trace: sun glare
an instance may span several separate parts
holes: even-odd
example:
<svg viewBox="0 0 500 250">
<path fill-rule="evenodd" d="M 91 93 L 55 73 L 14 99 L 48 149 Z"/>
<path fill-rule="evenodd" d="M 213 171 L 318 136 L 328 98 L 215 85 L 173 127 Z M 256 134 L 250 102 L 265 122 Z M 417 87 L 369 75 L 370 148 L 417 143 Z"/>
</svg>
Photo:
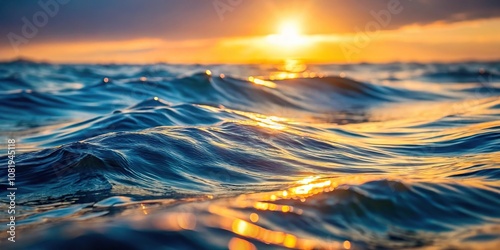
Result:
<svg viewBox="0 0 500 250">
<path fill-rule="evenodd" d="M 281 25 L 279 35 L 285 38 L 295 39 L 299 37 L 299 30 L 298 25 L 292 22 L 286 22 Z"/>
<path fill-rule="evenodd" d="M 299 26 L 296 22 L 288 21 L 282 23 L 279 28 L 279 32 L 277 34 L 269 35 L 268 37 L 268 41 L 273 44 L 287 47 L 291 47 L 304 44 L 306 40 L 304 36 L 301 35 Z"/>
</svg>

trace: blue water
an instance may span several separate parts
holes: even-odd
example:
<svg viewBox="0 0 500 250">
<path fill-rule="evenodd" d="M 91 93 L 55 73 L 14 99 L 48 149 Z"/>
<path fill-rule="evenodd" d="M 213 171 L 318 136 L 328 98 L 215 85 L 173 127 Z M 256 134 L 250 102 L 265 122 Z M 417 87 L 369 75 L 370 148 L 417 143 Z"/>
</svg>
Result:
<svg viewBox="0 0 500 250">
<path fill-rule="evenodd" d="M 412 63 L 329 65 L 304 65 L 295 60 L 281 65 L 63 65 L 15 61 L 0 64 L 0 138 L 4 147 L 8 138 L 16 139 L 16 243 L 7 241 L 8 233 L 1 233 L 1 248 L 24 249 L 206 249 L 380 249 L 403 248 L 459 249 L 500 249 L 500 62 L 481 63 L 425 64 Z M 1 232 L 7 231 L 7 155 L 4 149 L 0 155 Z"/>
</svg>

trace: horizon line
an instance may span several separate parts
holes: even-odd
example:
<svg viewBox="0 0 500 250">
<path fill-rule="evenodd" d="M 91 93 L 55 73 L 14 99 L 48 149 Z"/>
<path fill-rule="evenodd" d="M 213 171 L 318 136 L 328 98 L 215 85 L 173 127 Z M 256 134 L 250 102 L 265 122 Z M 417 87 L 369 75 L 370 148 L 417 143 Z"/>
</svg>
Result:
<svg viewBox="0 0 500 250">
<path fill-rule="evenodd" d="M 269 60 L 241 62 L 211 62 L 207 63 L 199 62 L 179 62 L 157 61 L 158 62 L 132 63 L 127 61 L 121 62 L 112 61 L 106 62 L 88 62 L 82 61 L 62 62 L 52 61 L 45 59 L 40 60 L 24 57 L 17 57 L 10 59 L 0 59 L 0 64 L 18 63 L 21 62 L 26 63 L 41 64 L 64 65 L 152 65 L 156 64 L 179 65 L 269 65 L 282 64 L 287 61 L 291 60 L 295 60 L 307 65 L 348 65 L 371 64 L 444 64 L 467 63 L 500 63 L 500 57 L 497 59 L 488 60 L 474 59 L 452 60 L 443 60 L 415 61 L 410 60 L 406 61 L 405 60 L 397 61 L 367 61 L 345 62 L 334 61 L 330 62 L 309 62 L 305 59 L 296 58 L 292 58 L 280 60 Z"/>
</svg>

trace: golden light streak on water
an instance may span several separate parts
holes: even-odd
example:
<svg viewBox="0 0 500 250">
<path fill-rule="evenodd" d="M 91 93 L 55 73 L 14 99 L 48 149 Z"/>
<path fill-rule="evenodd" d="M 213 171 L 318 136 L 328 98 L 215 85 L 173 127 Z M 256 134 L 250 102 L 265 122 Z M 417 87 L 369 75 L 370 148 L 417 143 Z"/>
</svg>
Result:
<svg viewBox="0 0 500 250">
<path fill-rule="evenodd" d="M 264 86 L 270 88 L 276 88 L 276 84 L 270 81 L 268 81 L 260 79 L 250 76 L 249 78 L 248 76 L 248 81 L 249 81 L 255 84 Z"/>
<path fill-rule="evenodd" d="M 257 249 L 254 244 L 251 243 L 245 240 L 238 238 L 234 237 L 229 241 L 228 246 L 229 250 L 255 250 Z"/>
</svg>

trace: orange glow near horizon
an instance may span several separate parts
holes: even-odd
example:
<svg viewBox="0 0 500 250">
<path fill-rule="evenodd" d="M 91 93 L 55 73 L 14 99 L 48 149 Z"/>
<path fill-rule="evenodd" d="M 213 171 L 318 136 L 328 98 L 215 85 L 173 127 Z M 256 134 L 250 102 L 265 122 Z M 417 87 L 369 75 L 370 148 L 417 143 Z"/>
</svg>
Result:
<svg viewBox="0 0 500 250">
<path fill-rule="evenodd" d="M 498 60 L 500 53 L 500 18 L 496 19 L 449 24 L 437 24 L 421 26 L 414 25 L 396 30 L 385 30 L 378 33 L 376 37 L 370 37 L 367 44 L 356 48 L 356 54 L 348 60 L 340 47 L 344 44 L 356 44 L 360 34 L 353 33 L 333 34 L 308 34 L 302 33 L 313 23 L 301 22 L 297 19 L 287 19 L 271 24 L 276 27 L 274 33 L 258 36 L 225 37 L 181 40 L 170 40 L 146 37 L 126 40 L 100 41 L 63 41 L 39 43 L 35 41 L 25 45 L 17 53 L 9 46 L 0 47 L 0 60 L 11 60 L 17 57 L 51 62 L 74 63 L 135 63 L 139 64 L 163 62 L 170 63 L 274 63 L 293 58 L 300 59 L 305 63 L 388 62 L 398 61 L 429 62 L 441 61 L 445 62 L 467 60 Z"/>
</svg>

